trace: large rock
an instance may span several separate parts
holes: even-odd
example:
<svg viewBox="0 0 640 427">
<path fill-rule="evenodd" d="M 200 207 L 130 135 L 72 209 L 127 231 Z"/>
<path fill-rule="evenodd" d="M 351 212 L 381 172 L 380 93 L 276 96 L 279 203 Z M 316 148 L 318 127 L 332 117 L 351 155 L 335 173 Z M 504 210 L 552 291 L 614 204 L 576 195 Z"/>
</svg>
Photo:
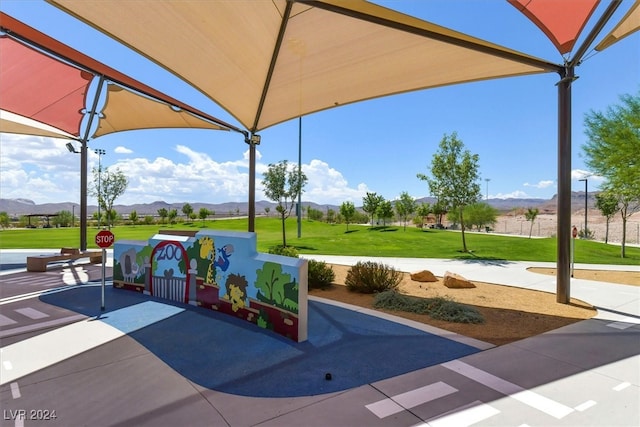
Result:
<svg viewBox="0 0 640 427">
<path fill-rule="evenodd" d="M 413 273 L 412 272 L 410 276 L 411 280 L 421 282 L 437 282 L 438 280 L 433 273 L 427 270 L 417 272 Z"/>
<path fill-rule="evenodd" d="M 451 288 L 474 288 L 476 287 L 472 282 L 457 274 L 446 271 L 444 276 L 443 283 L 446 287 Z"/>
</svg>

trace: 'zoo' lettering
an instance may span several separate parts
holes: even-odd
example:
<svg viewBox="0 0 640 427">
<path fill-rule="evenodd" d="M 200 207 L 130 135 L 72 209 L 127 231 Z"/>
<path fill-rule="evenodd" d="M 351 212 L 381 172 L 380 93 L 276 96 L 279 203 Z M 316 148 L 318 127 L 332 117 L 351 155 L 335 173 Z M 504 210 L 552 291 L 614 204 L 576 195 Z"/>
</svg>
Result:
<svg viewBox="0 0 640 427">
<path fill-rule="evenodd" d="M 162 247 L 158 249 L 158 254 L 156 259 L 159 261 L 164 260 L 173 260 L 171 259 L 180 260 L 182 257 L 182 253 L 177 246 L 172 244 L 167 245 Z"/>
</svg>

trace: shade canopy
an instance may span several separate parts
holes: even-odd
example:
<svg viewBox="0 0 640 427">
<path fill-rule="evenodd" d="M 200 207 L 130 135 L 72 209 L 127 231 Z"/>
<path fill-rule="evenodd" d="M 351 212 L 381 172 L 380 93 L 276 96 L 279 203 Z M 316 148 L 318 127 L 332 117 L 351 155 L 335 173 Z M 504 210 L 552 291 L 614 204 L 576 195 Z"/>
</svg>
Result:
<svg viewBox="0 0 640 427">
<path fill-rule="evenodd" d="M 158 128 L 196 128 L 220 130 L 239 129 L 218 119 L 167 96 L 65 45 L 5 14 L 0 12 L 0 25 L 4 33 L 0 38 L 0 78 L 1 84 L 0 109 L 24 118 L 12 123 L 2 115 L 2 132 L 25 133 L 50 137 L 39 125 L 33 126 L 24 125 L 30 120 L 45 124 L 76 137 L 81 137 L 81 125 L 84 115 L 91 111 L 92 105 L 87 105 L 88 100 L 99 94 L 91 93 L 90 82 L 97 76 L 102 76 L 109 82 L 104 105 L 97 115 L 100 119 L 94 136 L 128 130 Z"/>
<path fill-rule="evenodd" d="M 544 32 L 561 54 L 566 54 L 572 50 L 582 30 L 598 5 L 600 0 L 507 0 L 532 21 L 539 28 Z"/>
<path fill-rule="evenodd" d="M 636 0 L 626 14 L 607 36 L 597 45 L 595 49 L 601 51 L 639 30 L 640 30 L 640 0 Z"/>
<path fill-rule="evenodd" d="M 494 78 L 560 71 L 559 65 L 484 41 L 362 0 L 288 1 L 164 1 L 144 0 L 123 2 L 116 0 L 89 2 L 73 0 L 48 0 L 53 4 L 121 42 L 175 74 L 201 91 L 225 109 L 249 130 L 254 132 L 298 116 L 363 100 L 415 90 Z"/>
<path fill-rule="evenodd" d="M 4 110 L 0 110 L 0 131 L 7 133 L 30 135 L 58 138 L 71 139 L 77 139 L 77 137 L 73 135 L 51 126 Z"/>
</svg>

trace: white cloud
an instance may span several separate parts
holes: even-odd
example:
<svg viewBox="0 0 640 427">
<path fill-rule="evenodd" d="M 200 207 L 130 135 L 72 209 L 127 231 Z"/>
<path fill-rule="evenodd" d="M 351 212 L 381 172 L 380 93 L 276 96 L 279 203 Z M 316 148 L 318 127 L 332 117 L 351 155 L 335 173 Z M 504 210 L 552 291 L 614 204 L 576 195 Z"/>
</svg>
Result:
<svg viewBox="0 0 640 427">
<path fill-rule="evenodd" d="M 490 198 L 501 199 L 506 199 L 529 198 L 530 196 L 526 193 L 522 191 L 518 190 L 517 190 L 510 193 L 499 193 L 495 195 L 491 195 Z"/>
<path fill-rule="evenodd" d="M 551 180 L 542 180 L 537 183 L 533 184 L 526 183 L 522 184 L 526 187 L 531 187 L 539 189 L 543 189 L 552 187 L 555 185 L 555 181 Z"/>
<path fill-rule="evenodd" d="M 120 154 L 132 154 L 133 152 L 134 151 L 130 149 L 122 146 L 119 146 L 114 149 L 114 151 L 115 153 Z"/>
<path fill-rule="evenodd" d="M 578 169 L 574 169 L 573 171 L 572 169 L 571 176 L 572 180 L 589 179 L 587 180 L 592 181 L 599 182 L 600 183 L 604 181 L 604 178 L 600 176 L 594 174 L 588 171 Z"/>
<path fill-rule="evenodd" d="M 245 202 L 248 198 L 248 149 L 238 159 L 222 162 L 215 161 L 208 154 L 196 151 L 184 145 L 175 145 L 177 155 L 171 159 L 163 157 L 149 158 L 138 157 L 122 158 L 109 166 L 111 170 L 120 169 L 129 180 L 129 185 L 124 195 L 116 200 L 116 204 L 148 203 L 159 200 L 170 202 L 197 202 L 218 203 L 232 201 Z M 1 197 L 30 199 L 37 203 L 78 202 L 80 190 L 80 155 L 67 152 L 66 141 L 46 138 L 1 134 L 0 143 L 1 166 L 0 183 Z M 354 187 L 349 185 L 343 174 L 322 160 L 314 159 L 301 167 L 309 179 L 302 199 L 322 204 L 339 204 L 345 201 L 359 202 L 369 189 L 365 183 L 360 183 Z M 261 188 L 261 177 L 269 166 L 260 162 L 261 154 L 256 150 L 256 200 L 266 200 Z M 89 185 L 92 185 L 91 169 L 98 164 L 98 156 L 89 149 Z M 121 146 L 113 150 L 120 154 L 131 154 L 131 150 Z M 88 202 L 95 205 L 95 200 L 90 196 Z"/>
</svg>

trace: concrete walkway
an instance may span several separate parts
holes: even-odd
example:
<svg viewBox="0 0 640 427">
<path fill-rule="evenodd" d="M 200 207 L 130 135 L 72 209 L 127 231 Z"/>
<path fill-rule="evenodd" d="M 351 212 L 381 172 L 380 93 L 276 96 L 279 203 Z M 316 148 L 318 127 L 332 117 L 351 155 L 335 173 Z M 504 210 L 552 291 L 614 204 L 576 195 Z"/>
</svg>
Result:
<svg viewBox="0 0 640 427">
<path fill-rule="evenodd" d="M 47 330 L 3 339 L 1 403 L 5 414 L 1 426 L 28 426 L 43 423 L 32 418 L 56 411 L 57 419 L 49 419 L 46 425 L 139 426 L 484 426 L 640 426 L 640 287 L 572 279 L 571 296 L 598 306 L 598 317 L 503 346 L 480 348 L 454 358 L 338 391 L 296 397 L 246 396 L 220 391 L 215 374 L 233 366 L 220 361 L 213 366 L 205 352 L 191 373 L 185 373 L 179 363 L 192 348 L 224 349 L 225 343 L 215 338 L 201 339 L 203 331 L 187 330 L 182 334 L 173 334 L 171 326 L 179 327 L 192 316 L 201 316 L 191 307 L 170 307 L 165 304 L 144 314 L 127 302 L 102 316 L 88 316 L 86 299 L 82 292 L 97 293 L 94 266 L 74 266 L 65 271 L 18 275 L 8 274 L 0 277 L 2 294 L 0 309 L 5 321 L 16 312 L 36 318 L 41 311 L 73 322 L 69 324 L 49 325 Z M 352 265 L 359 260 L 378 261 L 408 272 L 428 269 L 438 276 L 449 270 L 474 280 L 555 292 L 555 278 L 526 271 L 529 266 L 555 267 L 555 264 L 510 262 L 475 262 L 426 259 L 310 256 L 330 263 Z M 337 337 L 333 331 L 387 331 L 388 327 L 362 317 L 359 309 L 341 311 L 327 310 L 319 305 L 327 329 L 317 337 Z M 339 356 L 300 365 L 310 373 L 318 368 L 339 372 L 343 366 L 357 369 L 364 359 L 353 353 L 340 353 L 313 343 L 304 350 Z M 382 335 L 369 342 L 366 352 L 385 365 L 403 364 L 409 353 L 387 346 Z M 4 376 L 7 370 L 17 370 L 21 361 L 17 348 L 36 361 L 56 353 L 58 362 L 25 375 Z M 36 297 L 37 279 L 47 287 L 63 278 L 72 291 Z M 238 372 L 234 383 L 233 377 L 223 385 L 240 386 L 245 374 Z M 279 381 L 296 381 L 286 369 L 279 372 Z M 90 340 L 109 335 L 108 341 L 93 347 Z M 24 294 L 7 296 L 5 289 L 24 289 Z M 197 376 L 208 374 L 212 387 L 202 383 Z M 213 317 L 208 328 L 219 329 L 222 323 Z M 254 341 L 265 353 L 271 348 L 262 341 Z M 263 335 L 249 333 L 244 339 L 260 340 Z M 149 309 L 148 297 L 135 307 Z M 19 410 L 36 410 L 21 419 Z M 114 334 L 108 325 L 116 325 L 122 333 Z M 67 357 L 72 345 L 83 347 Z M 367 366 L 363 373 L 375 372 L 376 365 Z M 129 297 L 121 291 L 112 290 L 118 298 Z M 227 360 L 245 356 L 234 351 Z M 353 338 L 340 332 L 347 345 Z M 400 318 L 387 317 L 398 323 L 405 323 Z M 72 335 L 61 331 L 69 325 Z M 640 271 L 635 265 L 623 269 Z M 601 270 L 608 266 L 587 266 Z M 253 366 L 249 357 L 246 368 Z M 86 316 L 78 323 L 76 316 Z"/>
</svg>

